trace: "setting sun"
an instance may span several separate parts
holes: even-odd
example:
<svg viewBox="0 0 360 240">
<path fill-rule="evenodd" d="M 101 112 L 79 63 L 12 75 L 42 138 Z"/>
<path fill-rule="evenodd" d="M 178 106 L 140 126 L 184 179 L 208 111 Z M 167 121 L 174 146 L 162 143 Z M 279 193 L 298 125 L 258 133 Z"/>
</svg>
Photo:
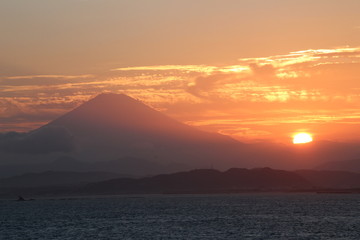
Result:
<svg viewBox="0 0 360 240">
<path fill-rule="evenodd" d="M 312 142 L 313 140 L 311 135 L 307 133 L 298 133 L 293 136 L 293 143 L 296 144 L 300 144 Z"/>
</svg>

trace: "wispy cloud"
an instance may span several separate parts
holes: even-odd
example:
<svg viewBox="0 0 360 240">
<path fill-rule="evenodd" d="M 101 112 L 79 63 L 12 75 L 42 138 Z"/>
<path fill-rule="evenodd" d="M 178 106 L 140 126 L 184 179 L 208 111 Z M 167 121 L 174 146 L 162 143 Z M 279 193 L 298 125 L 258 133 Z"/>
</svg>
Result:
<svg viewBox="0 0 360 240">
<path fill-rule="evenodd" d="M 237 63 L 225 66 L 193 65 L 166 65 L 125 67 L 112 69 L 107 73 L 95 75 L 88 74 L 80 75 L 36 75 L 4 77 L 0 79 L 0 119 L 2 123 L 2 129 L 25 129 L 50 120 L 102 92 L 124 93 L 141 100 L 155 108 L 183 121 L 207 130 L 228 133 L 240 138 L 258 135 L 262 138 L 273 138 L 275 133 L 279 135 L 303 125 L 310 127 L 333 124 L 353 125 L 357 120 L 351 116 L 358 116 L 360 97 L 360 47 L 340 47 L 331 49 L 313 49 L 291 52 L 287 54 L 255 58 L 241 58 Z"/>
<path fill-rule="evenodd" d="M 117 68 L 110 70 L 113 71 L 180 71 L 199 72 L 211 72 L 216 71 L 217 67 L 213 66 L 199 65 L 156 65 L 154 66 L 147 66 L 129 67 Z"/>
<path fill-rule="evenodd" d="M 91 74 L 85 74 L 83 75 L 30 75 L 18 76 L 4 77 L 4 79 L 26 79 L 43 78 L 52 78 L 69 79 L 87 78 L 91 78 L 95 76 Z"/>
</svg>

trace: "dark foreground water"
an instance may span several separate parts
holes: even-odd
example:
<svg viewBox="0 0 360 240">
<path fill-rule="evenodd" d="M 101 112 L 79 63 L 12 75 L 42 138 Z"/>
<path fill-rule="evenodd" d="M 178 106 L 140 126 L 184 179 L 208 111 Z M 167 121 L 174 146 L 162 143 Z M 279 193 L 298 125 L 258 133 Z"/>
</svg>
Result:
<svg viewBox="0 0 360 240">
<path fill-rule="evenodd" d="M 26 202 L 6 201 L 0 201 L 0 239 L 8 240 L 15 239 L 162 239 L 360 239 L 360 195 L 322 194 L 244 194 L 242 195 L 190 195 L 122 196 L 100 198 L 58 199 L 54 200 L 46 199 Z"/>
</svg>

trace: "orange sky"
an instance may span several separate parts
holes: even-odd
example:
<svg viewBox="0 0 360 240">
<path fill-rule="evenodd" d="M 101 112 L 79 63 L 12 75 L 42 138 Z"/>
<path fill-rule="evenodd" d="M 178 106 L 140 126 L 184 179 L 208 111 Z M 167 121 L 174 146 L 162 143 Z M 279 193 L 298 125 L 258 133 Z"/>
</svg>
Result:
<svg viewBox="0 0 360 240">
<path fill-rule="evenodd" d="M 290 137 L 297 131 L 313 132 L 315 140 L 360 141 L 360 16 L 358 12 L 360 1 L 350 0 L 289 1 L 285 0 L 224 0 L 174 1 L 156 0 L 152 1 L 78 0 L 51 1 L 41 0 L 27 1 L 5 0 L 0 3 L 1 54 L 0 59 L 0 131 L 27 131 L 55 118 L 101 92 L 111 92 L 128 94 L 179 120 L 206 130 L 215 131 L 232 136 L 243 141 L 270 141 L 291 142 Z"/>
</svg>

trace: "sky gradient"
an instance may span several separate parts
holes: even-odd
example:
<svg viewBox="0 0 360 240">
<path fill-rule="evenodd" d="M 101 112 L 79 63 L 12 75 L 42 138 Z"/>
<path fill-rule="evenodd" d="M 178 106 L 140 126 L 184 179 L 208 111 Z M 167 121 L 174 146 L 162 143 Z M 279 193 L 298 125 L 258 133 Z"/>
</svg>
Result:
<svg viewBox="0 0 360 240">
<path fill-rule="evenodd" d="M 306 131 L 314 134 L 314 140 L 360 142 L 360 22 L 360 0 L 346 0 L 291 1 L 283 0 L 225 0 L 174 1 L 156 0 L 152 1 L 78 0 L 49 1 L 43 0 L 5 0 L 0 2 L 0 29 L 2 33 L 0 40 L 0 131 L 26 131 L 36 128 L 68 111 L 101 92 L 125 93 L 178 120 L 203 129 L 229 135 L 244 142 L 261 141 L 273 141 L 290 143 L 292 134 L 299 131 Z"/>
</svg>

